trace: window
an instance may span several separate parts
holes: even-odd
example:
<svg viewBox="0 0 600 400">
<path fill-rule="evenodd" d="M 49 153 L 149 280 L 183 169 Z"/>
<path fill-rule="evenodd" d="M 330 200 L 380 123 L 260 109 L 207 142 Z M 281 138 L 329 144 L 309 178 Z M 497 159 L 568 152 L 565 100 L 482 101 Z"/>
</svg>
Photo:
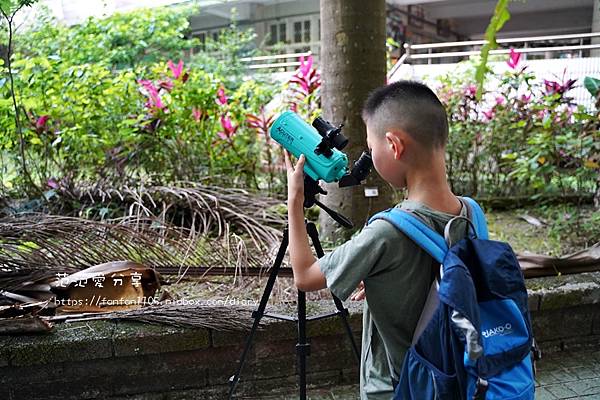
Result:
<svg viewBox="0 0 600 400">
<path fill-rule="evenodd" d="M 304 20 L 304 42 L 308 42 L 307 43 L 311 41 L 311 30 L 310 32 L 311 26 L 311 22 L 310 20 L 306 20 L 305 22 Z"/>
<path fill-rule="evenodd" d="M 319 18 L 317 23 L 318 25 L 318 35 L 317 40 L 320 41 L 321 39 L 321 27 L 320 20 Z"/>
<path fill-rule="evenodd" d="M 277 25 L 270 25 L 270 30 L 269 45 L 273 45 L 276 43 L 278 35 L 277 34 Z"/>
<path fill-rule="evenodd" d="M 294 43 L 311 42 L 311 20 L 306 20 L 304 21 L 298 21 L 294 22 L 293 27 L 293 33 Z"/>
<path fill-rule="evenodd" d="M 198 41 L 198 46 L 194 47 L 191 54 L 201 51 L 205 51 L 206 49 L 206 44 L 207 38 L 211 37 L 210 36 L 209 32 L 205 31 L 200 31 L 202 32 L 195 32 L 191 35 Z"/>
<path fill-rule="evenodd" d="M 302 23 L 300 22 L 295 22 L 294 25 L 294 43 L 298 43 L 302 41 Z"/>
<path fill-rule="evenodd" d="M 286 42 L 287 40 L 286 23 L 280 23 L 278 24 L 270 24 L 269 30 L 270 34 L 268 44 L 273 45 L 279 42 Z"/>
<path fill-rule="evenodd" d="M 281 23 L 280 25 L 279 23 L 279 42 L 285 42 L 287 41 L 286 32 L 286 25 L 285 23 Z"/>
</svg>

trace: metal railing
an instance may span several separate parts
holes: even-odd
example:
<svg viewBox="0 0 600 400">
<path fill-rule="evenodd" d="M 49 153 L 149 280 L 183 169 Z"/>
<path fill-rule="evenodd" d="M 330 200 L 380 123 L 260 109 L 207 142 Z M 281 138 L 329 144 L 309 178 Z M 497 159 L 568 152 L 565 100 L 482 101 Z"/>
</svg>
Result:
<svg viewBox="0 0 600 400">
<path fill-rule="evenodd" d="M 594 44 L 583 44 L 584 39 L 600 38 L 600 32 L 593 32 L 590 33 L 541 36 L 514 38 L 498 39 L 496 43 L 500 44 L 523 43 L 524 45 L 518 48 L 519 52 L 525 54 L 530 53 L 572 51 L 579 51 L 581 57 L 584 50 L 600 49 L 600 43 Z M 432 43 L 428 44 L 416 44 L 412 45 L 408 43 L 404 44 L 405 53 L 401 56 L 388 73 L 388 76 L 392 76 L 403 64 L 409 60 L 414 60 L 425 59 L 430 61 L 434 59 L 454 57 L 465 57 L 479 54 L 480 50 L 453 51 L 445 52 L 434 52 L 435 49 L 441 49 L 451 47 L 472 47 L 481 46 L 487 43 L 487 40 L 474 40 L 470 41 Z M 535 47 L 528 47 L 528 44 L 537 42 L 554 41 L 559 41 L 561 40 L 579 40 L 579 45 L 574 45 Z M 490 54 L 508 54 L 510 49 L 495 49 L 490 51 Z M 428 53 L 414 54 L 413 51 L 419 51 L 427 49 Z"/>
<path fill-rule="evenodd" d="M 313 53 L 309 52 L 293 53 L 269 55 L 264 56 L 246 57 L 240 59 L 241 61 L 249 64 L 248 68 L 253 70 L 262 69 L 286 69 L 290 67 L 296 67 L 300 66 L 300 58 L 309 56 Z"/>
</svg>

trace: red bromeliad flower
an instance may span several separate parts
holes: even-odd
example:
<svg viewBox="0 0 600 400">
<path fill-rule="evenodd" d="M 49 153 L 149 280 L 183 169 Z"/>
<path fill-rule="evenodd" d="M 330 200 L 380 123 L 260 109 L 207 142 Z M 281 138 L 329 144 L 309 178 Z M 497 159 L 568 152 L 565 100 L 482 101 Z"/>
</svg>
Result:
<svg viewBox="0 0 600 400">
<path fill-rule="evenodd" d="M 507 61 L 508 66 L 512 69 L 516 69 L 519 63 L 521 55 L 522 54 L 518 52 L 511 48 L 510 51 L 509 55 L 509 59 Z"/>
<path fill-rule="evenodd" d="M 49 178 L 47 181 L 47 186 L 51 188 L 52 189 L 58 189 L 59 187 L 60 186 L 58 181 L 54 178 Z"/>
<path fill-rule="evenodd" d="M 174 79 L 178 79 L 181 77 L 182 82 L 186 82 L 188 78 L 189 74 L 187 73 L 183 74 L 183 67 L 184 65 L 183 60 L 180 59 L 177 65 L 174 64 L 172 60 L 168 60 L 167 64 L 173 75 Z"/>
<path fill-rule="evenodd" d="M 169 79 L 164 79 L 166 80 L 162 80 L 158 81 L 158 87 L 164 89 L 169 92 L 172 90 L 173 86 L 173 82 Z"/>
<path fill-rule="evenodd" d="M 522 94 L 520 98 L 520 100 L 524 103 L 529 103 L 531 99 L 531 94 Z"/>
<path fill-rule="evenodd" d="M 138 82 L 145 90 L 148 96 L 148 100 L 145 105 L 148 108 L 154 110 L 160 110 L 165 108 L 165 106 L 162 102 L 161 98 L 160 98 L 158 89 L 154 85 L 150 80 L 138 80 Z"/>
<path fill-rule="evenodd" d="M 36 131 L 39 133 L 43 132 L 46 128 L 46 125 L 48 120 L 50 116 L 48 115 L 42 115 L 36 120 L 35 125 Z"/>
<path fill-rule="evenodd" d="M 300 58 L 300 63 L 299 72 L 300 72 L 302 76 L 307 76 L 311 70 L 312 68 L 313 63 L 313 59 L 312 55 L 309 55 L 305 61 L 303 54 Z"/>
<path fill-rule="evenodd" d="M 562 82 L 544 79 L 544 83 L 545 91 L 547 95 L 560 94 L 561 96 L 573 88 L 577 80 L 575 79 L 570 79 L 566 80 L 566 67 L 563 71 Z"/>
<path fill-rule="evenodd" d="M 492 109 L 485 111 L 482 112 L 482 114 L 486 117 L 488 121 L 492 119 L 494 117 L 495 113 L 493 107 Z"/>
<path fill-rule="evenodd" d="M 561 95 L 572 89 L 577 80 L 573 79 L 570 79 L 561 83 L 560 82 L 547 80 L 545 78 L 544 83 L 546 94 L 552 95 L 557 93 Z"/>
<path fill-rule="evenodd" d="M 218 89 L 217 94 L 217 103 L 221 105 L 227 105 L 228 101 L 228 97 L 226 96 L 224 87 L 222 86 Z"/>
<path fill-rule="evenodd" d="M 310 95 L 321 86 L 320 74 L 313 67 L 313 58 L 311 54 L 305 60 L 304 56 L 300 56 L 300 65 L 298 69 L 289 81 L 289 83 L 297 84 L 298 88 L 292 89 L 303 97 Z"/>
<path fill-rule="evenodd" d="M 183 68 L 183 61 L 180 59 L 177 65 L 178 66 L 175 66 L 172 60 L 168 60 L 167 64 L 172 73 L 174 78 L 178 79 L 182 72 Z"/>
<path fill-rule="evenodd" d="M 559 92 L 561 86 L 558 82 L 554 81 L 550 81 L 545 79 L 544 82 L 545 89 L 546 93 L 551 95 L 552 94 Z"/>
<path fill-rule="evenodd" d="M 263 134 L 268 142 L 269 138 L 269 129 L 273 121 L 273 115 L 267 118 L 264 111 L 264 108 L 261 108 L 260 115 L 246 114 L 248 126 L 255 129 L 259 134 Z"/>
<path fill-rule="evenodd" d="M 465 88 L 465 92 L 464 92 L 467 97 L 472 97 L 474 98 L 477 92 L 477 86 L 474 84 L 470 84 Z"/>
<path fill-rule="evenodd" d="M 200 122 L 201 120 L 205 120 L 209 117 L 208 113 L 203 110 L 202 109 L 197 107 L 193 107 L 192 110 L 192 116 L 196 122 Z"/>
<path fill-rule="evenodd" d="M 201 118 L 202 114 L 202 110 L 199 109 L 195 107 L 193 107 L 192 110 L 192 115 L 196 122 L 199 122 Z"/>
<path fill-rule="evenodd" d="M 223 129 L 223 130 L 218 132 L 217 134 L 221 139 L 228 140 L 234 135 L 239 127 L 240 126 L 234 126 L 232 123 L 231 119 L 225 114 L 223 114 L 220 119 L 221 125 Z"/>
</svg>

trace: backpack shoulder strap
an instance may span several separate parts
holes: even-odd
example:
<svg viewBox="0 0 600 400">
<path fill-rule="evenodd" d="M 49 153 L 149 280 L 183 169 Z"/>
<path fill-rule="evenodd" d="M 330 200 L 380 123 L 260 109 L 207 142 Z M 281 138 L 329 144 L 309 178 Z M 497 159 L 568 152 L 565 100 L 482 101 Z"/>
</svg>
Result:
<svg viewBox="0 0 600 400">
<path fill-rule="evenodd" d="M 478 203 L 473 199 L 469 197 L 459 197 L 465 201 L 467 206 L 470 212 L 469 217 L 475 226 L 477 238 L 487 240 L 488 238 L 488 231 L 486 219 L 482 209 Z"/>
<path fill-rule="evenodd" d="M 377 219 L 384 219 L 400 230 L 441 264 L 448 250 L 447 243 L 443 237 L 420 220 L 406 211 L 396 208 L 392 208 L 378 213 L 374 215 L 369 219 L 368 224 Z"/>
</svg>

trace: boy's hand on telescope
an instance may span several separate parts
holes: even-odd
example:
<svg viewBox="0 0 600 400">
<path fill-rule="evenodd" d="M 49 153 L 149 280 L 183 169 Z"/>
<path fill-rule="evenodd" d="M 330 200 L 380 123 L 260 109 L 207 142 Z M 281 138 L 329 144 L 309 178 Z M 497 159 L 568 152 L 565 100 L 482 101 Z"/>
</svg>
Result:
<svg viewBox="0 0 600 400">
<path fill-rule="evenodd" d="M 286 149 L 284 153 L 287 170 L 288 188 L 288 207 L 302 207 L 304 200 L 304 178 L 303 169 L 305 162 L 305 156 L 302 154 L 299 158 L 295 167 L 292 164 L 289 153 Z"/>
<path fill-rule="evenodd" d="M 351 296 L 351 300 L 357 301 L 359 300 L 363 300 L 366 296 L 365 292 L 364 283 L 362 280 L 357 287 L 358 291 L 358 292 Z"/>
</svg>

